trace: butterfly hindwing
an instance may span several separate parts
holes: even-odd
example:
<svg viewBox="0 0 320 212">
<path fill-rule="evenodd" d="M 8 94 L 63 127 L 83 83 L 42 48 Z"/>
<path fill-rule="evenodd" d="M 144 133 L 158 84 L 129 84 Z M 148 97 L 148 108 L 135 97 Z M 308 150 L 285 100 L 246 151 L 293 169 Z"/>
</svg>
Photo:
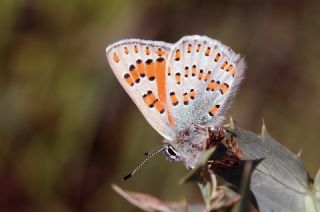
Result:
<svg viewBox="0 0 320 212">
<path fill-rule="evenodd" d="M 168 55 L 172 47 L 172 44 L 154 41 L 147 41 L 135 39 L 130 39 L 117 42 L 107 47 L 106 52 L 108 61 L 113 71 L 123 87 L 133 100 L 149 123 L 163 136 L 168 139 L 174 139 L 174 134 L 171 128 L 168 113 L 166 106 L 166 69 L 166 65 L 168 61 Z"/>
<path fill-rule="evenodd" d="M 209 123 L 209 125 L 216 126 L 222 121 L 224 115 L 230 104 L 229 102 L 234 95 L 243 76 L 245 66 L 243 60 L 228 47 L 222 44 L 218 41 L 204 36 L 196 36 L 188 36 L 184 37 L 177 42 L 172 49 L 168 59 L 167 76 L 167 96 L 169 108 L 174 119 L 175 129 L 177 131 L 185 130 L 192 125 L 199 125 Z"/>
</svg>

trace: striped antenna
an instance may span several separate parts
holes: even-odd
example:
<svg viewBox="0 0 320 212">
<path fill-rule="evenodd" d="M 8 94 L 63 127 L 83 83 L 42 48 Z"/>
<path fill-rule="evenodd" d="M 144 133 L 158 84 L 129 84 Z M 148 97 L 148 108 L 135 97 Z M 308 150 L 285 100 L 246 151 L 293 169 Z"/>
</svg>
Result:
<svg viewBox="0 0 320 212">
<path fill-rule="evenodd" d="M 154 156 L 166 149 L 168 147 L 165 145 L 161 145 L 163 146 L 157 147 L 149 154 L 148 155 L 134 170 L 123 178 L 123 180 L 127 180 L 128 179 L 136 173 L 146 162 Z"/>
</svg>

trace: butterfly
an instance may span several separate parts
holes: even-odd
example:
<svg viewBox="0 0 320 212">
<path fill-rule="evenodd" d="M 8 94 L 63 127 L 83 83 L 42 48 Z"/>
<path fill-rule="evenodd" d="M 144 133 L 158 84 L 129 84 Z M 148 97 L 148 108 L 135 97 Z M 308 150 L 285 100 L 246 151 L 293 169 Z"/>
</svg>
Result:
<svg viewBox="0 0 320 212">
<path fill-rule="evenodd" d="M 195 168 L 199 162 L 201 153 L 206 149 L 205 145 L 208 135 L 208 128 L 215 128 L 220 126 L 242 80 L 246 66 L 243 58 L 227 46 L 217 40 L 204 36 L 194 35 L 182 37 L 178 42 L 173 44 L 160 41 L 152 41 L 136 39 L 121 40 L 110 45 L 106 49 L 107 59 L 114 73 L 118 80 L 137 106 L 151 126 L 164 137 L 163 145 L 153 151 L 150 156 L 164 151 L 169 160 L 176 162 L 183 162 L 187 168 Z M 130 176 L 144 164 L 145 160 L 126 178 Z"/>
</svg>

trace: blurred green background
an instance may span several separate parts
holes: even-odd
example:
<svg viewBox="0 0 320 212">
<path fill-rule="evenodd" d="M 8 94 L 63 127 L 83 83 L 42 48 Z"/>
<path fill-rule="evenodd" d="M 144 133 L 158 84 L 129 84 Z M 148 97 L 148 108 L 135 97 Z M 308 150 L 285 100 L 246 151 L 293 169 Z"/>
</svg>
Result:
<svg viewBox="0 0 320 212">
<path fill-rule="evenodd" d="M 182 164 L 170 164 L 162 157 L 156 157 L 145 166 L 142 171 L 127 182 L 122 182 L 122 177 L 143 159 L 143 153 L 160 144 L 162 138 L 149 126 L 133 103 L 118 83 L 105 59 L 105 47 L 112 42 L 126 38 L 139 38 L 175 42 L 184 35 L 203 34 L 221 41 L 246 57 L 248 67 L 245 80 L 230 113 L 242 127 L 259 133 L 263 117 L 270 133 L 278 140 L 294 152 L 302 151 L 302 160 L 313 177 L 320 166 L 320 132 L 319 128 L 320 112 L 320 1 L 281 0 L 265 1 L 246 0 L 240 1 L 201 1 L 182 0 L 149 1 L 99 0 L 95 1 L 77 0 L 62 1 L 48 0 L 1 0 L 0 5 L 0 211 L 137 211 L 111 189 L 109 184 L 114 183 L 126 189 L 149 193 L 166 200 L 182 200 L 185 196 L 191 203 L 201 199 L 195 185 L 178 186 L 176 181 L 187 172 Z"/>
</svg>

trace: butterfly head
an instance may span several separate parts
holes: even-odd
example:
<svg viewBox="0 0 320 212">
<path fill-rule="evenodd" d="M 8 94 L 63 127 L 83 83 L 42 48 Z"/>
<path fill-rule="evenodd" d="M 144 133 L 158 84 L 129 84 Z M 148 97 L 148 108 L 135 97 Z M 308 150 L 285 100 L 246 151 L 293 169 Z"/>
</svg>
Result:
<svg viewBox="0 0 320 212">
<path fill-rule="evenodd" d="M 169 161 L 176 162 L 183 162 L 188 169 L 193 169 L 198 165 L 201 154 L 204 150 L 207 136 L 207 131 L 205 128 L 197 126 L 191 126 L 191 127 L 178 133 L 176 141 L 171 141 L 165 140 L 165 153 Z"/>
</svg>

